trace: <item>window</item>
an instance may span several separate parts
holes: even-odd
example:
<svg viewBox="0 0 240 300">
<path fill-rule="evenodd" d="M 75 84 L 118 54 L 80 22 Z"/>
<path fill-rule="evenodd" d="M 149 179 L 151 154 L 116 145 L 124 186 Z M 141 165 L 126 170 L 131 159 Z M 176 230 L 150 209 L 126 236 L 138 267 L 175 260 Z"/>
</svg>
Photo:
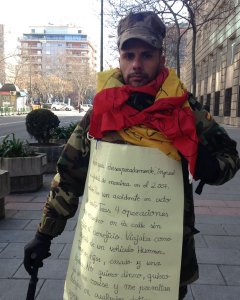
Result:
<svg viewBox="0 0 240 300">
<path fill-rule="evenodd" d="M 80 48 L 88 48 L 88 45 L 86 44 L 82 44 L 84 43 L 80 44 Z"/>
<path fill-rule="evenodd" d="M 207 94 L 207 99 L 206 103 L 210 108 L 211 100 L 211 94 L 209 94 L 211 93 Z"/>
<path fill-rule="evenodd" d="M 231 112 L 231 104 L 232 92 L 232 88 L 229 88 L 225 90 L 225 95 L 224 110 L 224 116 L 230 116 Z"/>
<path fill-rule="evenodd" d="M 216 65 L 217 71 L 220 71 L 221 70 L 222 58 L 222 49 L 220 48 L 218 48 L 217 55 L 217 60 Z"/>
<path fill-rule="evenodd" d="M 203 106 L 203 101 L 204 97 L 203 95 L 201 96 L 200 97 L 200 102 Z"/>
<path fill-rule="evenodd" d="M 218 116 L 219 114 L 220 97 L 220 91 L 216 91 L 215 94 L 214 109 L 214 116 Z"/>
<path fill-rule="evenodd" d="M 237 109 L 237 116 L 240 117 L 240 87 L 239 85 L 238 96 Z"/>
<path fill-rule="evenodd" d="M 233 64 L 234 62 L 234 58 L 236 54 L 236 42 L 235 42 L 231 40 L 230 39 L 228 47 L 227 60 L 227 64 L 228 66 Z"/>
</svg>

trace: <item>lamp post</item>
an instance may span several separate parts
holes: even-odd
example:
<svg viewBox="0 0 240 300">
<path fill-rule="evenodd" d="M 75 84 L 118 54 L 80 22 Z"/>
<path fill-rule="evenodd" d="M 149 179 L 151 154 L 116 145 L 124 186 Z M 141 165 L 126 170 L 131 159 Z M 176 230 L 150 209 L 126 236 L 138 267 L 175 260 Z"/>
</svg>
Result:
<svg viewBox="0 0 240 300">
<path fill-rule="evenodd" d="M 101 0 L 101 33 L 100 48 L 100 71 L 103 71 L 103 0 Z"/>
</svg>

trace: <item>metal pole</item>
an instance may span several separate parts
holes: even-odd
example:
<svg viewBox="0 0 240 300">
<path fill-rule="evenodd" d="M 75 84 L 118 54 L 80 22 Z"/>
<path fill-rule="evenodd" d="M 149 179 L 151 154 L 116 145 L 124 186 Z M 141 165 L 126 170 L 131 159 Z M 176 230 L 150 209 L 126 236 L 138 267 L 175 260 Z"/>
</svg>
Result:
<svg viewBox="0 0 240 300">
<path fill-rule="evenodd" d="M 103 0 L 101 0 L 101 34 L 100 49 L 100 71 L 103 71 Z"/>
</svg>

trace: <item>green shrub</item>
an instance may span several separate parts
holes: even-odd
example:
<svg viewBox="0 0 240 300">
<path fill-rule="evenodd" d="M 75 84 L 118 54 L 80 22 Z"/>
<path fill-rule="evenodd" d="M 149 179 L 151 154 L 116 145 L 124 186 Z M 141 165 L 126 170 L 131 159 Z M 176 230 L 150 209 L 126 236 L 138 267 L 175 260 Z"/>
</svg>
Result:
<svg viewBox="0 0 240 300">
<path fill-rule="evenodd" d="M 36 109 L 27 114 L 26 119 L 26 129 L 30 136 L 35 138 L 38 142 L 39 143 L 44 144 L 48 144 L 50 139 L 52 138 L 52 135 L 54 131 L 58 126 L 60 122 L 59 118 L 51 111 L 47 109 Z"/>
<path fill-rule="evenodd" d="M 61 139 L 65 140 L 66 143 L 68 139 L 69 139 L 74 130 L 77 125 L 77 123 L 75 123 L 71 122 L 68 126 L 60 126 L 54 129 L 52 136 L 53 139 Z"/>
<path fill-rule="evenodd" d="M 28 143 L 20 140 L 20 139 L 15 138 L 15 134 L 13 132 L 5 137 L 0 145 L 0 157 L 27 157 L 36 155 L 36 153 L 30 149 Z M 13 136 L 10 138 L 11 134 Z"/>
</svg>

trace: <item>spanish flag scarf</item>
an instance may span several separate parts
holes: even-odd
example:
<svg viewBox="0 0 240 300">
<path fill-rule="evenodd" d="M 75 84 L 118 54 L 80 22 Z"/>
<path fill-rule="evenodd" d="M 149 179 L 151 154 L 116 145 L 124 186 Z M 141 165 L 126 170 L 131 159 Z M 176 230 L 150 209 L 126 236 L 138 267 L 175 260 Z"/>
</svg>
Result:
<svg viewBox="0 0 240 300">
<path fill-rule="evenodd" d="M 109 71 L 99 73 L 98 82 L 97 93 L 94 99 L 93 111 L 90 124 L 89 135 L 97 139 L 101 139 L 107 134 L 112 131 L 117 131 L 124 140 L 133 144 L 158 148 L 173 159 L 180 160 L 180 156 L 178 151 L 188 160 L 189 164 L 190 179 L 194 176 L 194 172 L 197 155 L 197 149 L 198 139 L 196 133 L 194 116 L 188 103 L 188 93 L 187 91 L 172 69 L 162 68 L 160 73 L 155 80 L 144 86 L 138 87 L 133 87 L 128 85 L 124 85 L 120 70 L 117 68 Z M 155 97 L 154 103 L 146 108 L 140 111 L 127 104 L 127 102 L 132 92 L 141 92 Z"/>
</svg>

